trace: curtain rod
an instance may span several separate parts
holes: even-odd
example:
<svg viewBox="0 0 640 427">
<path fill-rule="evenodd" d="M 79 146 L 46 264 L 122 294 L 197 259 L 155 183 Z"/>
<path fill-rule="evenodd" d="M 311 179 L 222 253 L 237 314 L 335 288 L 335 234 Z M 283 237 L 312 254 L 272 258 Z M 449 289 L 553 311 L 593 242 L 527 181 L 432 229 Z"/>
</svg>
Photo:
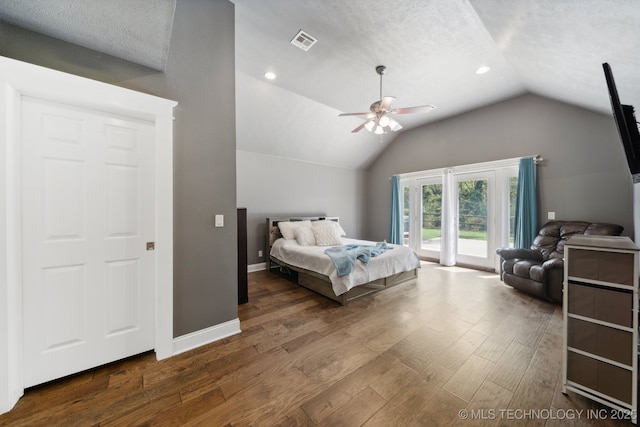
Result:
<svg viewBox="0 0 640 427">
<path fill-rule="evenodd" d="M 539 154 L 535 154 L 537 155 L 524 156 L 521 158 L 525 158 L 529 157 L 532 158 L 535 165 L 541 164 L 545 159 Z M 392 175 L 394 176 L 411 175 L 416 174 L 414 175 L 419 175 L 426 171 L 418 171 L 414 172 L 405 173 L 397 174 Z M 516 158 L 512 159 L 508 159 L 496 161 L 483 162 L 486 163 L 500 163 L 512 160 L 516 160 L 520 158 Z M 479 164 L 465 165 L 461 165 L 457 167 L 463 166 L 479 165 L 483 163 L 477 163 Z M 435 171 L 441 169 L 448 169 L 446 168 L 437 168 L 432 170 Z M 387 179 L 392 180 L 392 176 Z"/>
</svg>

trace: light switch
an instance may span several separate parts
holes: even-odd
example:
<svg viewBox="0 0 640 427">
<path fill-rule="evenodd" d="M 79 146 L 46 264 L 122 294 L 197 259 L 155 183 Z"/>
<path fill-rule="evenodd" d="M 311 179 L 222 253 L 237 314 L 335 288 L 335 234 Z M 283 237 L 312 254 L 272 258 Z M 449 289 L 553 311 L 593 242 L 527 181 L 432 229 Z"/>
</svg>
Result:
<svg viewBox="0 0 640 427">
<path fill-rule="evenodd" d="M 224 215 L 216 214 L 215 217 L 215 227 L 223 227 L 224 225 Z"/>
<path fill-rule="evenodd" d="M 555 212 L 548 212 L 548 220 L 555 220 Z"/>
</svg>

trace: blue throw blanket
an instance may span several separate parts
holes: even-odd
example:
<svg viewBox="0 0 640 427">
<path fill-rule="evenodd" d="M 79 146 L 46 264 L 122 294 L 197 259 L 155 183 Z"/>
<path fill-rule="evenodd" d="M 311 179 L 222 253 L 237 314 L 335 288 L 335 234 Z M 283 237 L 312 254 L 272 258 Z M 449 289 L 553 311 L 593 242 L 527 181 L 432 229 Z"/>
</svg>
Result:
<svg viewBox="0 0 640 427">
<path fill-rule="evenodd" d="M 375 245 L 376 246 L 352 244 L 348 245 L 331 247 L 326 249 L 325 252 L 331 259 L 336 267 L 338 276 L 342 276 L 350 274 L 352 271 L 357 259 L 360 259 L 363 263 L 367 264 L 371 258 L 381 254 L 388 250 L 393 248 L 388 246 L 386 242 L 380 242 Z"/>
</svg>

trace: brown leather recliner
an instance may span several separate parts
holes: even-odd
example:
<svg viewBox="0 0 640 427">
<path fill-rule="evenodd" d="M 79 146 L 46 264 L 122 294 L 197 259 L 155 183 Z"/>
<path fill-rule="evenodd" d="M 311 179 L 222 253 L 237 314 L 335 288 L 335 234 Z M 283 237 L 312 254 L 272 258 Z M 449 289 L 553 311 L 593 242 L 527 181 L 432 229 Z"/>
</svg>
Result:
<svg viewBox="0 0 640 427">
<path fill-rule="evenodd" d="M 615 224 L 581 222 L 583 221 L 550 221 L 541 228 L 529 249 L 503 248 L 497 249 L 497 254 L 501 257 L 500 261 L 501 269 L 500 273 L 502 281 L 516 289 L 545 299 L 554 302 L 562 302 L 562 296 L 564 273 L 564 245 L 567 239 L 575 234 L 594 235 L 609 235 L 616 236 L 621 234 L 623 227 Z"/>
</svg>

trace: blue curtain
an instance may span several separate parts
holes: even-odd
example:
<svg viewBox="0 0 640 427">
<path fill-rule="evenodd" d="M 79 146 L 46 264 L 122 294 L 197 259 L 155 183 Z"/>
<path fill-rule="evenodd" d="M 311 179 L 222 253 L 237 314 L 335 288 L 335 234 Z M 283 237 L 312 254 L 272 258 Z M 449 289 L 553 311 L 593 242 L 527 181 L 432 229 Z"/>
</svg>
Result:
<svg viewBox="0 0 640 427">
<path fill-rule="evenodd" d="M 520 158 L 515 211 L 515 247 L 529 249 L 538 231 L 537 220 L 537 200 L 535 180 L 535 169 L 534 158 Z"/>
<path fill-rule="evenodd" d="M 391 191 L 391 221 L 390 238 L 389 242 L 393 244 L 403 244 L 403 231 L 402 208 L 401 198 L 400 179 L 398 176 L 393 176 L 391 179 L 392 186 Z"/>
</svg>

